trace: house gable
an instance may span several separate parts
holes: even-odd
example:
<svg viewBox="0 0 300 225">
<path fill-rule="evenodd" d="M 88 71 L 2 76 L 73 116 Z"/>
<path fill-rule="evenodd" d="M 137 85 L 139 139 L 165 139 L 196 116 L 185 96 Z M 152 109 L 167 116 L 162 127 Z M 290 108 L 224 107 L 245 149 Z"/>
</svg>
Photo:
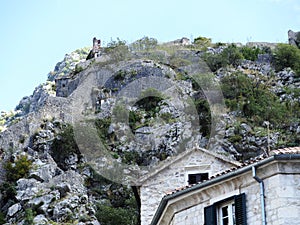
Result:
<svg viewBox="0 0 300 225">
<path fill-rule="evenodd" d="M 152 221 L 151 225 L 166 224 L 187 224 L 191 225 L 196 224 L 204 224 L 204 215 L 205 209 L 209 209 L 218 210 L 218 203 L 222 202 L 226 199 L 233 199 L 244 194 L 247 208 L 245 217 L 248 225 L 261 223 L 260 190 L 259 185 L 253 177 L 252 170 L 253 167 L 257 168 L 257 175 L 265 182 L 266 204 L 266 212 L 268 224 L 291 224 L 296 225 L 299 220 L 300 206 L 296 204 L 300 199 L 299 191 L 300 185 L 300 148 L 294 148 L 292 149 L 276 150 L 271 157 L 266 157 L 258 158 L 246 163 L 242 166 L 232 169 L 226 171 L 217 175 L 209 180 L 195 185 L 176 190 L 164 197 Z"/>
<path fill-rule="evenodd" d="M 176 187 L 180 187 L 189 185 L 188 180 L 189 174 L 204 174 L 208 174 L 209 177 L 222 170 L 231 168 L 240 164 L 234 160 L 230 160 L 225 157 L 220 156 L 203 149 L 192 149 L 179 155 L 159 166 L 154 172 L 147 175 L 140 180 L 140 197 L 142 205 L 141 206 L 141 224 L 145 225 L 150 223 L 155 212 L 159 205 L 161 198 Z M 205 175 L 202 176 L 205 178 Z"/>
</svg>

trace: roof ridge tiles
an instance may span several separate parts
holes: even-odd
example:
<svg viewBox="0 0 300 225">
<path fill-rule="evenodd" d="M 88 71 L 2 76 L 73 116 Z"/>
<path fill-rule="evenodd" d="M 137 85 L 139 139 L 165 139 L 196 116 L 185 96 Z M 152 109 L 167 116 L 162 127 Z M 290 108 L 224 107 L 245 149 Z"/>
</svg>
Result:
<svg viewBox="0 0 300 225">
<path fill-rule="evenodd" d="M 174 190 L 167 193 L 166 196 L 174 194 L 176 192 L 184 190 L 196 185 L 213 179 L 220 176 L 227 174 L 231 172 L 261 161 L 268 158 L 273 156 L 274 155 L 293 154 L 300 154 L 300 147 L 286 147 L 288 148 L 283 148 L 269 151 L 271 152 L 270 156 L 268 156 L 264 154 L 258 156 L 245 161 L 239 165 L 229 168 L 231 169 L 226 169 L 215 174 L 209 177 L 208 180 L 206 180 L 196 183 L 197 184 L 186 185 L 182 187 L 177 188 Z"/>
</svg>

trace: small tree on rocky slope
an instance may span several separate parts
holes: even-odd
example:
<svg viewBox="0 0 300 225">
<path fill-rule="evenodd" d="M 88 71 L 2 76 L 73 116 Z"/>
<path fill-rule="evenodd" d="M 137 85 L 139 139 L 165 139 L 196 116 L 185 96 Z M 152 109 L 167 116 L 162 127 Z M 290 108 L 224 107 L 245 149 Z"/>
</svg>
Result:
<svg viewBox="0 0 300 225">
<path fill-rule="evenodd" d="M 300 49 L 299 49 L 295 46 L 294 46 L 287 44 L 278 44 L 273 54 L 273 64 L 275 68 L 275 70 L 280 71 L 284 69 L 285 68 L 289 67 L 296 72 L 296 76 L 300 76 Z"/>
</svg>

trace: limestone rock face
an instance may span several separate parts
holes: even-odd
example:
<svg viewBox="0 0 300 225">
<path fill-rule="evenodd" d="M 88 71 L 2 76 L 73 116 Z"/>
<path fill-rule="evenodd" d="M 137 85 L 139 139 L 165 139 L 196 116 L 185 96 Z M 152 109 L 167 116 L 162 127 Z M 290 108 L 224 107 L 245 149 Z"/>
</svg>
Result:
<svg viewBox="0 0 300 225">
<path fill-rule="evenodd" d="M 228 46 L 210 47 L 202 51 L 195 50 L 188 39 L 184 38 L 169 43 L 170 51 L 158 50 L 147 52 L 128 52 L 114 55 L 104 54 L 95 59 L 85 60 L 88 51 L 79 51 L 66 55 L 63 61 L 58 63 L 53 72 L 49 73 L 47 82 L 37 87 L 31 96 L 22 99 L 16 109 L 16 113 L 7 120 L 7 129 L 0 133 L 0 156 L 4 160 L 0 162 L 1 182 L 6 181 L 2 162 L 11 162 L 14 166 L 19 155 L 24 155 L 33 163 L 27 175 L 16 181 L 15 191 L 9 188 L 0 195 L 0 204 L 9 224 L 23 224 L 24 216 L 28 209 L 34 209 L 34 224 L 70 223 L 99 225 L 96 215 L 97 207 L 101 205 L 118 208 L 124 205 L 132 195 L 126 189 L 126 185 L 122 186 L 117 182 L 113 182 L 102 174 L 97 174 L 98 170 L 92 167 L 94 160 L 103 167 L 112 168 L 115 176 L 122 174 L 130 175 L 134 174 L 143 175 L 147 172 L 144 168 L 150 168 L 185 150 L 200 146 L 228 158 L 247 158 L 264 153 L 270 148 L 280 147 L 282 133 L 267 121 L 263 121 L 258 125 L 241 116 L 241 107 L 230 111 L 222 100 L 220 80 L 242 73 L 257 85 L 269 88 L 271 94 L 275 94 L 281 102 L 290 101 L 291 105 L 300 103 L 300 95 L 295 90 L 300 90 L 300 80 L 293 71 L 287 68 L 276 73 L 271 64 L 271 55 L 267 53 L 259 56 L 257 61 L 244 60 L 235 67 L 231 66 L 220 69 L 213 74 L 213 79 L 208 79 L 205 75 L 211 74 L 208 67 L 201 57 L 206 54 L 218 55 Z M 286 126 L 284 132 L 289 132 L 296 142 L 300 132 L 300 122 L 296 120 Z M 72 126 L 74 134 L 71 141 L 64 136 L 63 131 L 68 125 Z M 298 45 L 297 38 L 299 33 L 291 32 L 289 34 L 290 43 Z M 268 43 L 250 43 L 247 45 L 259 47 L 266 46 L 275 47 Z M 131 164 L 129 168 L 122 167 L 115 169 L 115 163 L 124 165 Z M 106 154 L 96 151 L 99 145 Z M 127 57 L 116 60 L 121 54 Z M 92 129 L 85 129 L 83 124 Z M 9 194 L 14 196 L 7 200 Z M 53 151 L 55 142 L 57 149 Z M 74 149 L 75 143 L 78 148 Z"/>
<path fill-rule="evenodd" d="M 300 48 L 300 32 L 295 32 L 291 30 L 289 30 L 288 33 L 288 38 L 289 44 L 296 46 L 299 48 Z"/>
<path fill-rule="evenodd" d="M 21 210 L 21 208 L 22 208 L 20 203 L 17 203 L 13 205 L 8 209 L 7 215 L 10 217 L 13 217 L 17 212 Z"/>
<path fill-rule="evenodd" d="M 35 224 L 43 225 L 47 225 L 49 223 L 47 219 L 44 215 L 40 214 L 42 215 L 38 215 L 34 217 L 33 222 Z"/>
<path fill-rule="evenodd" d="M 51 160 L 49 160 L 45 163 L 41 162 L 34 163 L 39 167 L 35 170 L 31 171 L 30 175 L 28 176 L 42 182 L 48 182 L 54 177 L 62 173 L 62 169 L 58 168 L 55 162 Z M 50 158 L 50 156 L 47 157 Z"/>
<path fill-rule="evenodd" d="M 41 187 L 40 182 L 34 179 L 27 179 L 23 178 L 17 181 L 17 193 L 16 198 L 21 201 L 28 200 L 37 195 L 39 191 L 44 191 L 42 185 Z"/>
<path fill-rule="evenodd" d="M 59 223 L 62 222 L 75 220 L 84 217 L 86 221 L 89 221 L 96 224 L 99 224 L 95 217 L 95 210 L 87 194 L 87 189 L 84 185 L 84 180 L 82 175 L 77 172 L 70 170 L 65 172 L 61 171 L 60 174 L 51 173 L 48 169 L 44 171 L 45 174 L 50 173 L 49 175 L 41 176 L 33 176 L 35 173 L 34 168 L 30 176 L 38 178 L 38 180 L 31 178 L 27 179 L 23 178 L 17 181 L 16 198 L 19 202 L 9 207 L 7 214 L 9 222 L 13 223 L 24 212 L 26 208 L 31 208 L 38 209 L 39 214 L 33 219 L 39 224 L 49 224 L 48 221 L 51 220 Z M 41 177 L 46 178 L 48 179 L 41 179 Z M 86 222 L 82 224 L 87 224 Z"/>
</svg>

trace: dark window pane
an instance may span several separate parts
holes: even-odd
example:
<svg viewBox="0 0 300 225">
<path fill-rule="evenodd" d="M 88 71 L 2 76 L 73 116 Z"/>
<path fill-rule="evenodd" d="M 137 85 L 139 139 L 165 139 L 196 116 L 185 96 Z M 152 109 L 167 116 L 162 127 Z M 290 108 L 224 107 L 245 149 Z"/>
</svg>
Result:
<svg viewBox="0 0 300 225">
<path fill-rule="evenodd" d="M 196 174 L 189 174 L 188 177 L 188 182 L 189 184 L 193 184 L 201 182 L 205 180 L 208 180 L 208 173 L 200 173 Z"/>
<path fill-rule="evenodd" d="M 196 182 L 196 175 L 194 174 L 189 174 L 188 177 L 189 180 L 188 181 L 189 184 L 195 184 Z"/>
<path fill-rule="evenodd" d="M 222 217 L 228 217 L 228 206 L 224 206 L 223 208 L 222 206 Z"/>
<path fill-rule="evenodd" d="M 201 176 L 201 181 L 208 180 L 209 176 L 208 177 L 208 173 L 202 173 Z"/>
<path fill-rule="evenodd" d="M 221 225 L 228 225 L 229 223 L 228 218 L 224 218 L 223 220 L 223 224 Z"/>
</svg>

